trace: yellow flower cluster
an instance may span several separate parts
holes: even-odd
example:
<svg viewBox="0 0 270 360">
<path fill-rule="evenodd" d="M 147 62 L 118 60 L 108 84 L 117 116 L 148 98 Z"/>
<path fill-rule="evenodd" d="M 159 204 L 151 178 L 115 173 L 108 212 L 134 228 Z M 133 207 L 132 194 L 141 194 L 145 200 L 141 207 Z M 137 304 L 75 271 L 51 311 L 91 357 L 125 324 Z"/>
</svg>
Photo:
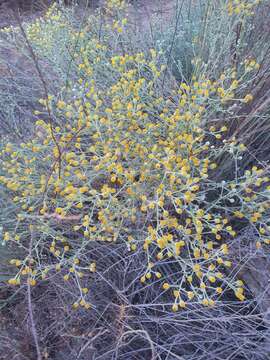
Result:
<svg viewBox="0 0 270 360">
<path fill-rule="evenodd" d="M 228 0 L 227 3 L 227 7 L 229 15 L 239 15 L 250 16 L 254 14 L 253 10 L 255 6 L 256 6 L 263 1 L 261 0 Z"/>
<path fill-rule="evenodd" d="M 56 40 L 56 36 L 61 36 L 61 32 L 66 32 L 71 29 L 66 17 L 55 2 L 48 9 L 44 16 L 36 18 L 34 21 L 25 23 L 22 24 L 28 39 L 35 47 L 41 49 L 45 55 L 51 49 Z M 21 32 L 20 28 L 17 26 L 11 26 L 1 29 L 0 31 L 8 35 L 8 36 L 12 36 Z M 62 40 L 63 42 L 64 37 L 62 35 Z M 59 42 L 60 44 L 60 37 Z"/>
<path fill-rule="evenodd" d="M 26 33 L 29 40 L 38 47 L 43 50 L 44 53 L 52 48 L 52 47 L 55 42 L 55 37 L 61 35 L 61 31 L 66 31 L 69 27 L 67 20 L 63 13 L 57 7 L 55 2 L 47 11 L 43 18 L 38 18 L 33 22 L 26 26 Z M 46 36 L 43 35 L 46 34 Z"/>
<path fill-rule="evenodd" d="M 105 9 L 112 10 L 124 10 L 126 7 L 126 0 L 106 0 L 105 5 Z"/>
</svg>

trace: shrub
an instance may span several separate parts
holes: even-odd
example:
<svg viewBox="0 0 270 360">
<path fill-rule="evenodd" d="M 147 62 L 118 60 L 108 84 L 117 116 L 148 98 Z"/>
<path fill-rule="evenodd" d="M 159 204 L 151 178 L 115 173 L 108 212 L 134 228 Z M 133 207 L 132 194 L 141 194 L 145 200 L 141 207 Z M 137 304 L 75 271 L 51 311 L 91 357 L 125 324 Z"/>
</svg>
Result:
<svg viewBox="0 0 270 360">
<path fill-rule="evenodd" d="M 206 67 L 203 58 L 196 56 L 192 61 L 194 69 L 191 79 L 178 84 L 171 77 L 165 52 L 156 49 L 132 50 L 126 40 L 130 32 L 124 1 L 108 1 L 105 28 L 101 33 L 97 22 L 91 16 L 92 28 L 87 23 L 79 28 L 66 18 L 70 11 L 61 10 L 55 5 L 50 8 L 45 18 L 20 29 L 9 30 L 9 41 L 19 39 L 26 42 L 26 49 L 30 52 L 44 87 L 44 97 L 39 100 L 41 107 L 34 114 L 40 118 L 36 121 L 35 132 L 28 142 L 16 143 L 7 142 L 1 153 L 1 181 L 15 205 L 14 215 L 4 222 L 4 239 L 23 248 L 26 255 L 10 261 L 17 269 L 16 274 L 8 282 L 14 286 L 27 282 L 34 286 L 39 279 L 45 279 L 51 271 L 62 271 L 65 281 L 75 280 L 81 291 L 73 306 L 91 307 L 85 298 L 83 282 L 88 273 L 95 271 L 96 265 L 87 259 L 87 246 L 97 241 L 124 242 L 132 252 L 141 247 L 147 254 L 140 283 L 160 282 L 161 290 L 172 292 L 172 310 L 176 311 L 190 302 L 211 306 L 221 299 L 224 291 L 232 290 L 240 301 L 245 299 L 243 283 L 237 276 L 228 257 L 228 240 L 236 236 L 243 227 L 251 226 L 257 233 L 257 247 L 269 242 L 269 179 L 267 169 L 260 164 L 246 170 L 242 165 L 243 153 L 247 150 L 244 144 L 226 135 L 233 107 L 252 102 L 253 96 L 245 92 L 245 88 L 260 66 L 255 59 L 243 59 L 236 71 L 234 66 L 226 66 L 219 75 L 215 70 L 209 78 L 207 68 L 214 61 L 210 55 Z M 53 64 L 59 79 L 55 93 L 49 93 L 38 62 L 40 57 Z M 234 164 L 229 176 L 220 177 L 220 171 L 224 166 L 224 158 Z M 163 263 L 175 269 L 169 277 L 162 274 Z M 229 5 L 228 16 L 239 11 Z M 244 5 L 239 15 L 245 16 L 248 8 Z M 215 11 L 220 7 L 212 5 Z"/>
</svg>

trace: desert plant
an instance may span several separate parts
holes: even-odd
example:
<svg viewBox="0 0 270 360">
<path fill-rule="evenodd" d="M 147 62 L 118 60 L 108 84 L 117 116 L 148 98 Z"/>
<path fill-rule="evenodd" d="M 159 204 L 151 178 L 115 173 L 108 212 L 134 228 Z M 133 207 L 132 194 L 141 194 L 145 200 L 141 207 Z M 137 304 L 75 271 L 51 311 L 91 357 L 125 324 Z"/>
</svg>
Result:
<svg viewBox="0 0 270 360">
<path fill-rule="evenodd" d="M 10 263 L 9 289 L 19 289 L 26 294 L 36 349 L 40 355 L 31 302 L 33 294 L 44 286 L 52 287 L 65 304 L 84 315 L 89 308 L 94 312 L 102 302 L 97 284 L 114 282 L 106 274 L 111 271 L 114 278 L 131 279 L 126 288 L 114 292 L 126 330 L 120 327 L 118 340 L 109 342 L 105 352 L 98 356 L 121 358 L 121 350 L 126 336 L 147 338 L 146 356 L 183 356 L 175 345 L 184 338 L 175 335 L 170 345 L 160 343 L 151 330 L 140 325 L 151 316 L 165 316 L 166 326 L 159 331 L 183 332 L 182 322 L 192 316 L 192 327 L 202 323 L 202 313 L 211 317 L 227 315 L 226 298 L 239 310 L 252 303 L 250 292 L 239 275 L 239 266 L 233 261 L 230 249 L 244 229 L 250 229 L 253 235 L 252 257 L 270 244 L 269 204 L 270 182 L 268 165 L 254 158 L 247 161 L 254 139 L 247 141 L 251 127 L 238 137 L 236 124 L 255 99 L 251 89 L 260 71 L 268 73 L 262 58 L 258 60 L 254 54 L 245 57 L 247 32 L 258 1 L 189 2 L 190 8 L 177 1 L 175 24 L 163 35 L 153 23 L 152 33 L 135 42 L 136 33 L 128 11 L 131 7 L 121 0 L 109 0 L 106 7 L 93 15 L 86 13 L 78 22 L 74 8 L 65 8 L 56 2 L 41 19 L 27 25 L 18 20 L 18 26 L 2 30 L 4 41 L 16 48 L 20 44 L 22 54 L 31 61 L 38 90 L 32 93 L 33 111 L 30 123 L 36 120 L 31 132 L 19 141 L 7 130 L 0 152 L 0 187 L 3 205 L 0 222 L 4 246 L 16 252 Z M 125 274 L 126 278 L 116 277 L 117 265 L 127 263 L 135 277 Z M 195 357 L 201 337 L 192 332 L 193 344 L 184 351 Z M 130 327 L 123 320 L 126 307 L 140 319 Z M 248 124 L 262 118 L 267 121 L 265 109 L 254 114 L 250 111 Z M 210 347 L 205 342 L 199 356 L 203 359 L 207 350 L 213 351 L 213 341 Z M 235 31 L 240 22 L 241 28 L 236 51 L 233 47 L 235 43 Z M 123 356 L 133 356 L 133 347 L 128 344 Z M 256 325 L 266 325 L 260 315 L 256 313 Z M 252 357 L 254 339 L 245 348 Z M 171 314 L 185 308 L 187 313 L 180 312 L 179 318 Z M 179 32 L 178 22 L 181 17 L 185 19 Z M 201 14 L 193 28 L 194 14 Z M 220 354 L 227 354 L 227 341 Z M 239 332 L 244 327 L 245 319 L 237 328 Z M 222 324 L 218 336 L 225 330 Z M 214 20 L 220 27 L 214 28 Z"/>
<path fill-rule="evenodd" d="M 18 206 L 15 231 L 5 232 L 4 240 L 29 241 L 28 228 L 35 229 L 35 238 L 33 245 L 34 259 L 27 253 L 25 259 L 13 260 L 19 269 L 18 274 L 10 283 L 20 283 L 24 274 L 33 285 L 53 267 L 67 267 L 66 278 L 83 276 L 79 263 L 88 241 L 126 241 L 131 250 L 142 245 L 148 258 L 145 274 L 141 279 L 142 283 L 155 277 L 163 277 L 158 270 L 159 263 L 175 258 L 178 262 L 180 278 L 164 282 L 163 289 L 174 289 L 175 302 L 172 308 L 185 307 L 187 300 L 199 301 L 206 305 L 213 304 L 226 288 L 233 289 L 240 300 L 245 299 L 241 280 L 228 279 L 223 269 L 232 265 L 226 258 L 228 251 L 225 238 L 236 236 L 239 227 L 251 224 L 256 227 L 261 242 L 269 243 L 268 215 L 269 181 L 266 168 L 256 166 L 246 172 L 241 166 L 241 159 L 246 147 L 235 139 L 226 139 L 227 126 L 208 126 L 211 121 L 229 112 L 228 105 L 252 101 L 252 94 L 237 99 L 236 91 L 245 85 L 245 80 L 258 65 L 254 59 L 245 61 L 238 77 L 234 69 L 228 68 L 217 79 L 193 76 L 190 83 L 183 82 L 179 86 L 167 77 L 165 87 L 162 78 L 166 68 L 162 54 L 153 49 L 141 53 L 118 55 L 119 49 L 111 47 L 112 39 L 120 37 L 127 20 L 123 17 L 108 23 L 103 39 L 98 40 L 84 28 L 70 38 L 76 40 L 73 55 L 73 72 L 66 88 L 54 95 L 48 93 L 45 86 L 45 98 L 40 100 L 45 110 L 36 112 L 41 118 L 36 122 L 37 132 L 30 141 L 19 145 L 8 143 L 2 153 L 2 181 L 14 195 L 13 200 Z M 24 33 L 28 48 L 33 43 L 40 56 L 46 51 L 49 55 L 57 35 L 51 36 L 48 27 L 60 34 L 70 25 L 62 22 L 62 13 L 54 5 L 39 26 L 30 25 Z M 231 177 L 220 182 L 214 181 L 224 154 L 229 154 L 234 164 L 234 171 Z M 48 267 L 42 262 L 41 253 L 54 258 L 55 265 Z M 39 43 L 39 35 L 44 29 L 49 35 L 48 44 Z M 201 59 L 194 59 L 194 68 L 201 68 Z M 107 5 L 110 12 L 115 12 L 115 7 Z M 34 269 L 28 264 L 33 261 Z"/>
</svg>

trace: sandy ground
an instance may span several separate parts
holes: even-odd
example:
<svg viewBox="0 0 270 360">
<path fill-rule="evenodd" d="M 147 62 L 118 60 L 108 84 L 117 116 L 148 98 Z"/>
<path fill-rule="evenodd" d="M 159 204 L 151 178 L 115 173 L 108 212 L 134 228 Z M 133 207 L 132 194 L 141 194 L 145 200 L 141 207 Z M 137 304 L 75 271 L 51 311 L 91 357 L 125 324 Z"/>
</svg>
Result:
<svg viewBox="0 0 270 360">
<path fill-rule="evenodd" d="M 138 25 L 145 29 L 149 27 L 149 19 L 156 16 L 164 18 L 164 23 L 171 20 L 172 16 L 174 13 L 176 0 L 132 0 L 130 8 L 130 13 Z M 14 10 L 19 12 L 24 19 L 29 20 L 40 15 L 53 0 L 0 0 L 0 28 L 10 25 L 15 23 L 13 14 Z M 83 6 L 86 1 L 88 2 L 90 9 L 99 5 L 101 6 L 104 4 L 104 0 L 80 0 Z"/>
</svg>

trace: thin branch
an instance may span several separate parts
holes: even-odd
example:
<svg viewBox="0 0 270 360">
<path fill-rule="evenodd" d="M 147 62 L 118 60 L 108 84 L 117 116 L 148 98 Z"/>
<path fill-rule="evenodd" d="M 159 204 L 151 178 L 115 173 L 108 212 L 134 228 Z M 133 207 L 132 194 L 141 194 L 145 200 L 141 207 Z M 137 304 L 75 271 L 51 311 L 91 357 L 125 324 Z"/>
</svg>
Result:
<svg viewBox="0 0 270 360">
<path fill-rule="evenodd" d="M 31 57 L 34 63 L 39 77 L 43 86 L 44 91 L 45 95 L 45 101 L 46 107 L 49 117 L 49 122 L 51 134 L 53 140 L 58 150 L 58 165 L 59 163 L 58 172 L 58 176 L 60 179 L 61 175 L 61 149 L 58 143 L 54 133 L 53 122 L 53 120 L 49 104 L 49 94 L 46 82 L 43 75 L 39 65 L 38 60 L 29 40 L 25 31 L 22 24 L 19 13 L 14 11 L 14 16 L 16 20 L 17 21 L 22 34 L 25 40 Z"/>
<path fill-rule="evenodd" d="M 37 355 L 37 360 L 42 360 L 41 352 L 40 350 L 38 336 L 34 319 L 32 303 L 31 296 L 31 286 L 29 280 L 27 283 L 27 290 L 28 308 L 31 326 L 31 331 L 34 339 Z M 32 255 L 33 237 L 33 231 L 31 228 L 31 234 L 29 248 L 29 257 L 30 259 Z"/>
</svg>

